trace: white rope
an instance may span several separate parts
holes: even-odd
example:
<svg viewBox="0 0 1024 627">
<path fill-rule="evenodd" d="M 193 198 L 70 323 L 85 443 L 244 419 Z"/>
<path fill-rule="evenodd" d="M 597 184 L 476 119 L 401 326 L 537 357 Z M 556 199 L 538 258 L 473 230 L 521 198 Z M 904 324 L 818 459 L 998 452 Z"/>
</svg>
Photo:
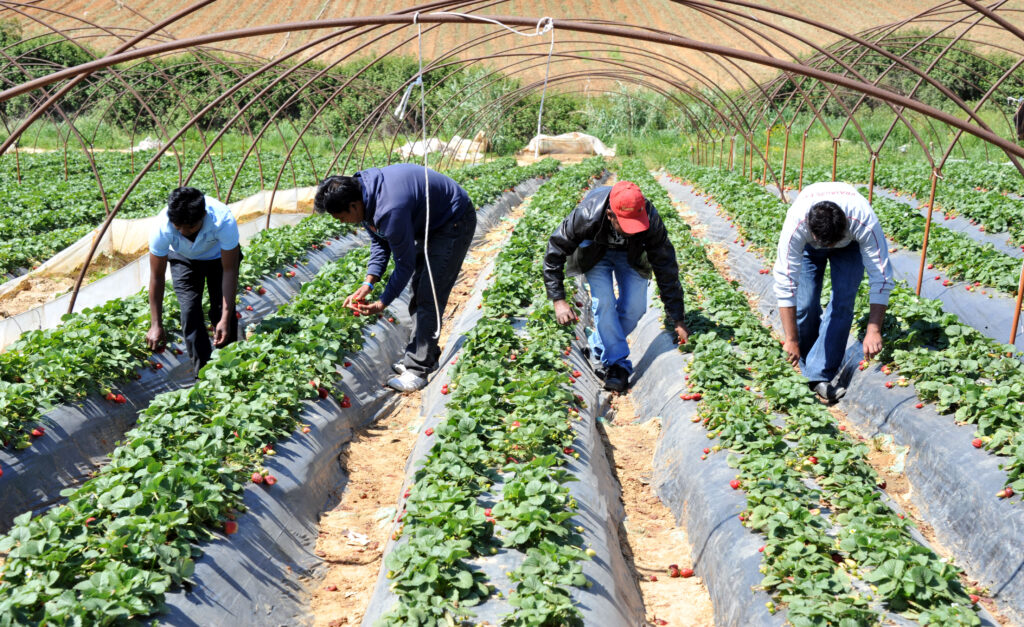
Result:
<svg viewBox="0 0 1024 627">
<path fill-rule="evenodd" d="M 428 252 L 430 221 L 429 177 L 425 104 L 425 86 L 423 80 L 422 29 L 418 20 L 419 14 L 418 10 L 413 16 L 413 24 L 417 27 L 418 71 L 416 82 L 421 86 L 421 121 L 425 183 L 426 217 L 424 239 L 424 256 L 434 304 L 437 324 L 433 339 L 439 338 L 442 323 L 434 280 Z M 542 116 L 555 40 L 553 18 L 546 16 L 539 19 L 533 33 L 518 31 L 495 19 L 464 13 L 440 11 L 428 15 L 453 15 L 472 20 L 487 22 L 501 27 L 517 35 L 528 37 L 540 36 L 550 31 L 551 37 L 538 116 L 537 135 L 541 133 Z M 404 113 L 408 90 L 400 105 L 399 110 Z M 535 158 L 539 157 L 539 138 L 535 145 Z"/>
</svg>

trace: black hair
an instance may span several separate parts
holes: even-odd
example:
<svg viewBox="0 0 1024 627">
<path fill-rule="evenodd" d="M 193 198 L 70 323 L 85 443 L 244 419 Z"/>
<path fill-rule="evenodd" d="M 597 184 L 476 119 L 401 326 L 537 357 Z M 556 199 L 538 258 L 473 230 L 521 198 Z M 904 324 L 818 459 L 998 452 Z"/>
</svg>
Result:
<svg viewBox="0 0 1024 627">
<path fill-rule="evenodd" d="M 206 216 L 206 202 L 203 192 L 195 188 L 189 187 L 180 187 L 171 191 L 169 195 L 167 216 L 172 225 L 179 226 L 191 226 L 200 222 Z"/>
<path fill-rule="evenodd" d="M 314 201 L 314 211 L 318 213 L 341 214 L 348 213 L 352 202 L 362 201 L 362 185 L 359 177 L 351 176 L 335 175 L 324 179 L 318 187 Z"/>
<path fill-rule="evenodd" d="M 847 230 L 847 219 L 841 208 L 835 203 L 831 201 L 823 201 L 813 204 L 807 215 L 808 226 L 811 233 L 818 242 L 829 247 L 843 239 Z"/>
</svg>

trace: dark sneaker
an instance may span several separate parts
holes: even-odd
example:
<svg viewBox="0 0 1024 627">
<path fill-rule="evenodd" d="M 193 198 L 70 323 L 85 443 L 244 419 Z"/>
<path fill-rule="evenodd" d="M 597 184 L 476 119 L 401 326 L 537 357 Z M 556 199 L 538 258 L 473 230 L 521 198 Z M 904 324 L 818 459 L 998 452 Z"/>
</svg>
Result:
<svg viewBox="0 0 1024 627">
<path fill-rule="evenodd" d="M 626 391 L 628 387 L 629 374 L 623 367 L 616 365 L 609 367 L 605 379 L 604 389 L 611 392 L 622 393 Z"/>
<path fill-rule="evenodd" d="M 844 396 L 846 392 L 846 388 L 841 387 L 837 387 L 828 382 L 822 381 L 808 383 L 810 389 L 823 399 L 830 403 L 835 403 Z"/>
</svg>

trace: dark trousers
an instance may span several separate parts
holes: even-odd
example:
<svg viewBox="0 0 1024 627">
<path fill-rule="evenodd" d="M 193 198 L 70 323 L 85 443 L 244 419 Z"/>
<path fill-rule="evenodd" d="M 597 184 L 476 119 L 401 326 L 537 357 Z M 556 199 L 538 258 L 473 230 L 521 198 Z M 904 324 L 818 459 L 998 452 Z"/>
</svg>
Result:
<svg viewBox="0 0 1024 627">
<path fill-rule="evenodd" d="M 209 361 L 212 351 L 211 341 L 204 318 L 202 304 L 204 290 L 209 293 L 209 322 L 215 326 L 219 323 L 222 315 L 222 278 L 223 272 L 221 259 L 205 260 L 192 260 L 172 252 L 168 256 L 174 288 L 181 309 L 181 324 L 187 351 L 196 373 Z M 238 335 L 238 318 L 233 316 L 230 321 L 227 343 L 236 342 Z"/>
<path fill-rule="evenodd" d="M 422 241 L 416 241 L 417 255 L 416 266 L 412 279 L 413 292 L 409 305 L 409 311 L 412 318 L 412 336 L 405 353 L 404 364 L 407 369 L 421 376 L 425 376 L 436 369 L 441 351 L 438 342 L 434 337 L 438 324 L 430 281 L 426 266 Z M 459 219 L 448 224 L 439 231 L 429 236 L 428 251 L 437 299 L 437 309 L 443 314 L 450 295 L 474 236 L 477 220 L 475 209 L 470 205 Z"/>
</svg>

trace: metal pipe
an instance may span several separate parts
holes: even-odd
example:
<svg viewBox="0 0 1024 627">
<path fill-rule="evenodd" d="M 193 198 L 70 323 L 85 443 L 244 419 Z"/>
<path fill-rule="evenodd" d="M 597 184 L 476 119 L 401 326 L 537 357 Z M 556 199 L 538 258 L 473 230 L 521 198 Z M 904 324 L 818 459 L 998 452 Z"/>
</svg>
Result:
<svg viewBox="0 0 1024 627">
<path fill-rule="evenodd" d="M 767 180 L 768 164 L 770 144 L 770 141 L 772 130 L 771 126 L 766 126 L 766 139 L 764 153 L 764 167 L 761 182 L 762 186 L 766 184 Z"/>
<path fill-rule="evenodd" d="M 807 131 L 805 130 L 802 135 L 801 155 L 800 162 L 800 167 L 798 183 L 797 189 L 802 192 L 802 187 L 804 172 L 805 157 L 805 153 L 807 137 Z"/>
<path fill-rule="evenodd" d="M 788 157 L 788 151 L 791 127 L 787 126 L 786 129 L 784 148 L 783 162 L 781 170 L 780 190 L 784 194 L 786 178 L 786 173 Z"/>
<path fill-rule="evenodd" d="M 878 156 L 877 152 L 873 152 L 870 158 L 870 170 L 868 186 L 868 201 L 870 205 L 873 201 L 873 191 L 875 180 L 875 172 L 877 157 Z"/>
<path fill-rule="evenodd" d="M 832 173 L 832 182 L 836 181 L 837 177 L 837 158 L 838 154 L 839 138 L 833 138 L 833 150 Z"/>
<path fill-rule="evenodd" d="M 1022 305 L 1022 300 L 1024 300 L 1024 263 L 1022 263 L 1021 273 L 1020 276 L 1015 304 L 1015 308 L 1009 342 L 1012 346 L 1015 343 Z"/>
<path fill-rule="evenodd" d="M 933 169 L 931 182 L 931 186 L 925 228 L 923 238 L 917 283 L 915 293 L 920 296 L 925 265 L 930 229 L 934 207 L 937 180 L 939 176 L 939 169 Z"/>
</svg>

